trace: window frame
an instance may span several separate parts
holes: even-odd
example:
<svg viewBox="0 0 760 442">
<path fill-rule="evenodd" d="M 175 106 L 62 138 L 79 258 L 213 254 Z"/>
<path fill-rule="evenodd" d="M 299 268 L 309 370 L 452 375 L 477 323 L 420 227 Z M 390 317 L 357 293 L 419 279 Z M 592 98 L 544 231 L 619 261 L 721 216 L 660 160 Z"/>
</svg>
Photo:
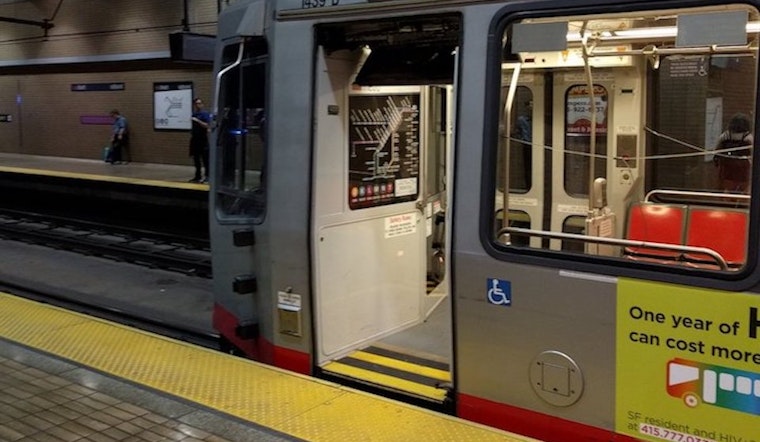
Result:
<svg viewBox="0 0 760 442">
<path fill-rule="evenodd" d="M 501 261 L 521 263 L 551 268 L 572 270 L 621 277 L 628 277 L 729 290 L 746 290 L 760 282 L 760 273 L 757 256 L 758 252 L 759 209 L 757 202 L 751 202 L 748 213 L 747 258 L 744 268 L 735 272 L 715 272 L 690 269 L 679 266 L 667 266 L 645 263 L 635 263 L 621 258 L 571 253 L 543 248 L 517 247 L 504 244 L 492 233 L 499 230 L 494 217 L 494 198 L 498 184 L 496 180 L 496 169 L 499 147 L 499 126 L 501 118 L 500 93 L 492 93 L 502 89 L 502 66 L 505 49 L 502 38 L 513 23 L 530 18 L 593 16 L 618 13 L 617 3 L 626 5 L 626 13 L 666 10 L 682 10 L 707 6 L 703 1 L 665 1 L 656 3 L 604 2 L 580 0 L 572 2 L 561 1 L 535 4 L 535 9 L 523 6 L 506 5 L 493 17 L 489 30 L 486 66 L 485 97 L 484 152 L 482 163 L 482 186 L 480 224 L 481 243 L 488 254 Z M 754 123 L 755 131 L 760 130 L 757 117 L 760 92 L 760 70 L 756 62 L 755 75 Z M 726 5 L 744 5 L 760 11 L 760 7 L 740 2 L 720 2 Z M 756 179 L 751 185 L 752 194 L 760 196 Z M 759 176 L 757 161 L 753 161 L 752 176 Z"/>
<path fill-rule="evenodd" d="M 212 189 L 215 197 L 213 209 L 217 220 L 220 224 L 262 224 L 266 216 L 267 202 L 267 187 L 266 170 L 269 145 L 266 138 L 269 122 L 265 115 L 268 104 L 271 64 L 268 43 L 263 37 L 237 39 L 226 44 L 223 51 L 235 47 L 242 53 L 234 61 L 222 66 L 221 70 L 230 68 L 226 75 L 237 75 L 238 79 L 232 80 L 231 87 L 237 87 L 235 101 L 236 110 L 241 114 L 236 117 L 237 125 L 230 132 L 240 140 L 225 142 L 226 127 L 224 117 L 217 114 L 215 148 L 215 184 Z M 250 129 L 257 128 L 261 140 L 259 180 L 259 187 L 251 189 L 244 189 L 248 181 L 246 173 L 256 169 L 248 169 L 245 164 L 248 160 Z M 246 86 L 260 88 L 258 92 L 262 108 L 253 107 L 249 110 L 259 110 L 263 115 L 257 127 L 249 119 L 246 97 Z M 261 207 L 254 207 L 252 213 L 231 213 L 224 203 L 234 199 L 233 205 L 239 202 L 257 205 Z M 246 78 L 246 70 L 263 64 L 263 81 L 261 85 L 252 84 L 250 79 Z M 223 87 L 225 78 L 221 75 L 217 76 L 218 94 L 217 112 L 224 107 L 226 96 Z M 226 160 L 233 159 L 232 168 L 228 170 L 225 166 L 225 157 L 231 150 L 234 156 Z M 231 175 L 233 182 L 229 184 L 223 184 Z"/>
</svg>

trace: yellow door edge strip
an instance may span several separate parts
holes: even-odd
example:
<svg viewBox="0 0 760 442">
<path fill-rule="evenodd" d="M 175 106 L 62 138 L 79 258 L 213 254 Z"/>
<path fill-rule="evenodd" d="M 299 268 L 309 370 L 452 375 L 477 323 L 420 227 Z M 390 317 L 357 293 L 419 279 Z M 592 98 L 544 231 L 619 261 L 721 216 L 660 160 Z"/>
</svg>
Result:
<svg viewBox="0 0 760 442">
<path fill-rule="evenodd" d="M 451 382 L 451 377 L 449 372 L 417 364 L 391 358 L 362 351 L 358 351 L 348 355 L 348 357 L 366 362 L 372 363 L 399 370 L 424 376 L 446 382 Z"/>
<path fill-rule="evenodd" d="M 398 391 L 411 393 L 421 397 L 439 401 L 443 401 L 446 397 L 447 392 L 443 390 L 387 375 L 351 366 L 337 362 L 331 362 L 322 368 L 327 372 L 350 377 L 355 379 L 390 388 Z"/>
</svg>

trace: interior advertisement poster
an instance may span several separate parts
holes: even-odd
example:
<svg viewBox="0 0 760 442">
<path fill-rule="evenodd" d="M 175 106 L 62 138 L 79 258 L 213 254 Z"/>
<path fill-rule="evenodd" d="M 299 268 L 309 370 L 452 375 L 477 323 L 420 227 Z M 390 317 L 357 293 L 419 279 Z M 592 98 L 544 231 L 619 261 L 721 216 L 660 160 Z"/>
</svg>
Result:
<svg viewBox="0 0 760 442">
<path fill-rule="evenodd" d="M 656 283 L 620 279 L 618 288 L 617 332 L 616 431 L 647 441 L 711 442 L 760 442 L 760 295 L 733 293 Z"/>
<path fill-rule="evenodd" d="M 566 132 L 569 134 L 591 134 L 591 128 L 592 110 L 588 87 L 584 85 L 576 85 L 571 87 L 568 91 L 566 110 L 567 114 Z M 608 98 L 606 89 L 602 86 L 594 85 L 594 100 L 596 104 L 596 134 L 607 134 L 607 118 Z"/>
<path fill-rule="evenodd" d="M 192 127 L 192 112 L 193 82 L 168 82 L 166 83 L 154 83 L 154 129 L 161 130 L 190 130 Z"/>
<path fill-rule="evenodd" d="M 355 95 L 349 97 L 349 185 L 348 190 L 349 205 L 352 210 L 401 202 L 416 200 L 420 190 L 420 94 L 389 94 L 387 95 Z"/>
</svg>

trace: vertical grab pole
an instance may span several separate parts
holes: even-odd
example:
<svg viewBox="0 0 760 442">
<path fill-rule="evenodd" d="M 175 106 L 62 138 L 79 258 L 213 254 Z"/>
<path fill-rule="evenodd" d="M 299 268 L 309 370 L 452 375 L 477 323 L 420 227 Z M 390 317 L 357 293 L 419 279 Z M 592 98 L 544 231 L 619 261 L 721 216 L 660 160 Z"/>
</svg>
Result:
<svg viewBox="0 0 760 442">
<path fill-rule="evenodd" d="M 503 153 L 505 157 L 503 173 L 503 197 L 502 228 L 509 227 L 509 174 L 510 164 L 509 159 L 511 135 L 511 116 L 513 104 L 521 68 L 521 64 L 516 64 L 513 71 L 509 89 L 504 107 L 503 116 L 505 120 L 503 127 L 503 131 L 501 135 L 501 139 L 504 144 Z M 509 233 L 503 235 L 505 245 L 510 242 Z"/>
<path fill-rule="evenodd" d="M 584 67 L 589 95 L 591 120 L 590 125 L 589 152 L 589 170 L 588 193 L 589 199 L 588 208 L 590 213 L 593 209 L 593 199 L 592 197 L 594 188 L 595 174 L 596 144 L 596 106 L 594 90 L 593 78 L 589 61 L 590 53 L 588 45 L 588 35 L 586 31 L 587 22 L 584 22 L 581 32 L 581 37 L 583 52 Z"/>
</svg>

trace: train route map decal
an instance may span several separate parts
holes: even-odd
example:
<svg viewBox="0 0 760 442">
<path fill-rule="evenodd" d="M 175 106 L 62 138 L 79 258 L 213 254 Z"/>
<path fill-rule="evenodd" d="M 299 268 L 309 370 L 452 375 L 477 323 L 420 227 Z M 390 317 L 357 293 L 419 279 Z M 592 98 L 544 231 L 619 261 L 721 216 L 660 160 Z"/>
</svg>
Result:
<svg viewBox="0 0 760 442">
<path fill-rule="evenodd" d="M 616 431 L 645 440 L 657 441 L 708 442 L 719 441 L 742 442 L 760 442 L 760 297 L 755 295 L 622 279 L 618 284 L 616 386 Z"/>
<path fill-rule="evenodd" d="M 420 154 L 420 94 L 389 94 L 387 95 L 355 95 L 349 97 L 349 151 L 348 192 L 349 206 L 352 210 L 416 200 L 419 192 Z"/>
</svg>

